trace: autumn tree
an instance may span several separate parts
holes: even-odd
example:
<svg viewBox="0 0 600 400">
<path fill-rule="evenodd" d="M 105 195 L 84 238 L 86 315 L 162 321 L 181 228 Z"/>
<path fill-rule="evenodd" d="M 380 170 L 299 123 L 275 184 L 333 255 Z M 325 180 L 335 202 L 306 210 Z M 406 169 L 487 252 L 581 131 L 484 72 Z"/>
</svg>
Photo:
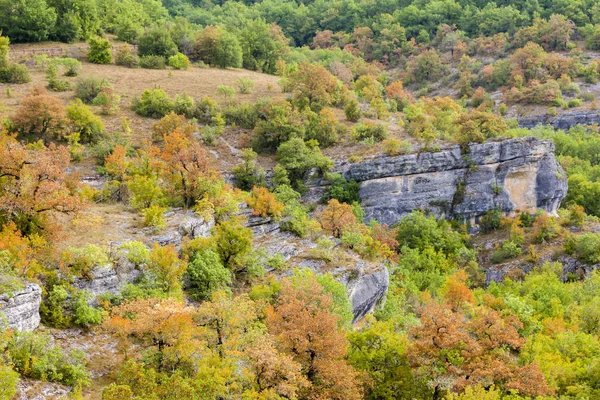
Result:
<svg viewBox="0 0 600 400">
<path fill-rule="evenodd" d="M 239 272 L 243 269 L 245 256 L 251 251 L 252 245 L 252 230 L 243 226 L 243 220 L 239 218 L 231 218 L 222 222 L 216 226 L 213 233 L 216 246 L 216 250 L 225 266 L 235 272 Z"/>
<path fill-rule="evenodd" d="M 80 209 L 81 203 L 79 198 L 74 192 L 74 188 L 67 173 L 70 161 L 69 151 L 66 147 L 51 145 L 47 147 L 41 145 L 34 147 L 28 147 L 21 144 L 12 137 L 0 133 L 0 222 L 14 221 L 21 232 L 28 234 L 43 230 L 49 214 L 53 212 L 70 213 Z"/>
<path fill-rule="evenodd" d="M 298 70 L 289 76 L 290 83 L 290 87 L 293 91 L 294 101 L 301 109 L 307 106 L 316 111 L 324 107 L 332 104 L 337 86 L 337 79 L 322 65 L 303 62 L 298 65 Z"/>
<path fill-rule="evenodd" d="M 208 156 L 205 150 L 197 143 L 190 140 L 184 133 L 177 130 L 164 137 L 164 146 L 159 155 L 159 159 L 162 163 L 162 172 L 165 179 L 168 183 L 167 192 L 172 196 L 175 201 L 180 201 L 183 206 L 188 208 L 193 206 L 197 200 L 201 199 L 208 189 L 211 183 L 218 178 L 218 174 L 213 168 L 209 166 Z"/>
<path fill-rule="evenodd" d="M 312 385 L 310 389 L 302 391 L 302 398 L 311 399 L 361 399 L 361 393 L 356 372 L 346 361 L 347 351 L 347 340 L 338 326 L 337 317 L 329 311 L 332 305 L 332 297 L 325 293 L 315 278 L 307 278 L 303 285 L 294 285 L 288 280 L 283 280 L 281 294 L 274 307 L 267 309 L 267 323 L 270 333 L 274 335 L 279 347 L 290 354 L 294 360 L 302 365 L 302 371 Z"/>
<path fill-rule="evenodd" d="M 503 316 L 500 312 L 482 306 L 473 311 L 471 320 L 464 314 L 432 301 L 424 307 L 420 317 L 420 325 L 409 332 L 411 344 L 407 353 L 412 366 L 418 374 L 428 380 L 433 390 L 433 399 L 441 399 L 445 391 L 461 393 L 467 386 L 495 384 L 507 391 L 514 389 L 525 395 L 540 396 L 553 394 L 536 364 L 519 365 L 514 356 L 525 342 L 518 332 L 523 326 L 517 316 L 511 314 Z M 469 302 L 468 296 L 461 290 L 448 289 L 452 300 L 448 303 L 455 308 L 460 304 L 457 299 L 468 297 L 464 300 Z"/>
<path fill-rule="evenodd" d="M 153 355 L 154 365 L 159 371 L 190 366 L 198 355 L 197 350 L 202 347 L 198 341 L 198 333 L 193 320 L 195 313 L 193 308 L 189 307 L 174 299 L 138 299 L 113 308 L 111 314 L 111 318 L 105 322 L 104 328 L 124 341 L 127 350 L 128 339 L 137 339 L 143 348 L 152 351 Z"/>
<path fill-rule="evenodd" d="M 323 229 L 337 238 L 340 238 L 345 229 L 357 223 L 357 219 L 353 211 L 353 207 L 349 204 L 341 203 L 336 199 L 331 199 L 328 203 L 327 207 L 322 211 L 319 217 L 319 220 Z"/>
<path fill-rule="evenodd" d="M 153 142 L 162 142 L 165 135 L 168 135 L 173 132 L 177 131 L 183 134 L 188 138 L 190 138 L 194 130 L 193 126 L 187 122 L 186 118 L 182 115 L 177 115 L 173 111 L 162 118 L 152 126 L 151 135 Z"/>
<path fill-rule="evenodd" d="M 10 124 L 12 129 L 27 138 L 33 140 L 43 139 L 47 143 L 50 139 L 57 138 L 62 139 L 65 135 L 68 122 L 66 111 L 62 102 L 58 99 L 47 94 L 46 90 L 42 88 L 36 88 L 27 96 L 20 101 L 20 105 L 15 114 L 10 117 Z"/>
<path fill-rule="evenodd" d="M 276 218 L 280 217 L 284 207 L 284 205 L 275 199 L 275 196 L 267 189 L 263 187 L 254 187 L 248 200 L 248 204 L 252 209 L 252 214 L 263 217 L 272 217 Z"/>
<path fill-rule="evenodd" d="M 147 265 L 148 270 L 153 274 L 162 290 L 169 295 L 179 292 L 181 289 L 181 278 L 185 272 L 187 267 L 187 261 L 179 258 L 177 251 L 173 245 L 162 246 L 155 244 L 150 253 Z"/>
</svg>

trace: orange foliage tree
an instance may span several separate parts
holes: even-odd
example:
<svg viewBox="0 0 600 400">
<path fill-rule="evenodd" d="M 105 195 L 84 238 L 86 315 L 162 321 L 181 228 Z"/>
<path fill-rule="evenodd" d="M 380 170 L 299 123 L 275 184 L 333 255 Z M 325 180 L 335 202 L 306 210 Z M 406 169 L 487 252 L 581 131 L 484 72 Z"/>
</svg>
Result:
<svg viewBox="0 0 600 400">
<path fill-rule="evenodd" d="M 10 119 L 11 128 L 20 134 L 35 139 L 43 139 L 46 141 L 55 137 L 62 138 L 66 132 L 68 120 L 64 104 L 60 100 L 55 97 L 48 95 L 45 89 L 41 88 L 36 88 L 26 97 L 21 100 L 20 105 L 15 114 L 12 115 Z"/>
<path fill-rule="evenodd" d="M 10 136 L 4 135 L 0 131 L 0 223 L 14 221 L 22 232 L 26 234 L 43 229 L 46 215 L 52 212 L 70 213 L 79 209 L 81 205 L 80 199 L 74 192 L 67 171 L 70 161 L 69 150 L 65 147 L 59 147 L 52 144 L 48 147 L 41 145 L 34 147 L 26 147 Z"/>
<path fill-rule="evenodd" d="M 319 220 L 323 229 L 337 238 L 340 238 L 345 229 L 356 224 L 357 223 L 357 219 L 353 212 L 353 208 L 350 204 L 341 203 L 336 199 L 331 199 L 328 203 L 327 207 L 321 212 Z"/>
<path fill-rule="evenodd" d="M 184 207 L 188 208 L 193 206 L 197 200 L 201 199 L 208 190 L 210 186 L 218 177 L 217 172 L 209 165 L 207 153 L 201 145 L 190 140 L 185 133 L 176 130 L 168 135 L 164 135 L 164 146 L 158 157 L 162 165 L 162 171 L 164 179 L 168 183 L 167 190 L 174 198 L 180 199 Z M 154 154 L 158 153 L 158 149 L 154 148 Z"/>
<path fill-rule="evenodd" d="M 302 106 L 309 106 L 314 110 L 320 110 L 322 107 L 330 105 L 334 100 L 334 96 L 337 86 L 337 80 L 326 68 L 321 65 L 304 62 L 299 64 L 297 71 L 290 75 L 290 86 L 294 94 L 294 100 Z"/>
<path fill-rule="evenodd" d="M 249 199 L 248 200 L 248 204 L 252 209 L 252 214 L 263 217 L 271 216 L 272 217 L 280 217 L 284 207 L 282 203 L 276 200 L 274 195 L 267 189 L 263 187 L 257 187 L 255 186 L 252 191 Z"/>
<path fill-rule="evenodd" d="M 267 324 L 281 349 L 291 354 L 294 359 L 302 365 L 302 370 L 312 385 L 310 389 L 303 392 L 302 398 L 311 399 L 332 399 L 359 400 L 361 395 L 356 372 L 346 361 L 348 343 L 343 332 L 338 325 L 338 317 L 331 313 L 332 301 L 331 295 L 326 293 L 314 277 L 310 277 L 297 288 L 288 280 L 283 280 L 281 294 L 275 306 L 267 309 Z"/>
<path fill-rule="evenodd" d="M 417 374 L 427 379 L 434 390 L 434 399 L 441 399 L 445 391 L 461 392 L 468 386 L 482 385 L 487 388 L 493 384 L 506 390 L 518 390 L 521 395 L 542 396 L 552 394 L 552 389 L 548 386 L 542 373 L 534 363 L 520 366 L 516 356 L 525 340 L 518 334 L 523 325 L 516 315 L 503 315 L 499 312 L 485 306 L 475 307 L 472 294 L 465 284 L 467 274 L 459 273 L 448 279 L 443 289 L 445 293 L 445 305 L 432 301 L 423 308 L 420 318 L 420 325 L 410 330 L 411 344 L 407 352 L 409 359 Z M 468 302 L 472 310 L 464 313 L 460 311 Z"/>
</svg>

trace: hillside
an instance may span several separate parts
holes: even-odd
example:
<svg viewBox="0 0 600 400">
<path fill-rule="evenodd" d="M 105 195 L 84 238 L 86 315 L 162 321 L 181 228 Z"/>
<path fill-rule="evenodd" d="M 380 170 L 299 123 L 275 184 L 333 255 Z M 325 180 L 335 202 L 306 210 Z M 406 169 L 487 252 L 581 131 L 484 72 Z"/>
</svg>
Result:
<svg viewBox="0 0 600 400">
<path fill-rule="evenodd" d="M 595 1 L 485 2 L 473 0 L 341 1 L 305 0 L 221 1 L 183 0 L 0 0 L 0 400 L 51 399 L 135 400 L 572 400 L 600 398 L 600 293 L 600 135 L 600 4 Z"/>
</svg>

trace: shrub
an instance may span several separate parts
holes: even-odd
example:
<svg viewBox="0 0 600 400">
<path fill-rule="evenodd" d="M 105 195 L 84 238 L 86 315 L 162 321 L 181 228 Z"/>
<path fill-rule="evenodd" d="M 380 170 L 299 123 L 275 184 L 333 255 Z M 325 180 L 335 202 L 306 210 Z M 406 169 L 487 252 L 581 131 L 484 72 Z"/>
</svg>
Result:
<svg viewBox="0 0 600 400">
<path fill-rule="evenodd" d="M 165 69 L 166 67 L 165 59 L 162 56 L 148 55 L 146 56 L 141 56 L 139 59 L 139 67 L 146 69 Z"/>
<path fill-rule="evenodd" d="M 182 94 L 177 94 L 174 101 L 174 112 L 180 115 L 184 115 L 187 117 L 191 117 L 194 109 L 194 101 L 192 97 L 184 93 Z"/>
<path fill-rule="evenodd" d="M 98 266 L 103 267 L 109 264 L 108 252 L 106 248 L 91 244 L 87 244 L 81 248 L 69 247 L 61 253 L 61 261 L 69 270 L 73 275 L 86 278 L 92 278 L 93 269 Z"/>
<path fill-rule="evenodd" d="M 569 108 L 573 108 L 581 106 L 583 103 L 584 102 L 580 99 L 572 99 L 568 101 L 567 106 Z"/>
<path fill-rule="evenodd" d="M 141 242 L 137 241 L 131 241 L 123 243 L 119 246 L 119 250 L 124 250 L 126 253 L 125 258 L 130 262 L 137 266 L 143 265 L 147 263 L 150 251 L 146 245 Z"/>
<path fill-rule="evenodd" d="M 387 138 L 387 131 L 384 125 L 368 122 L 366 123 L 359 123 L 355 125 L 352 131 L 351 136 L 353 140 L 359 141 L 370 140 L 379 141 L 383 140 Z"/>
<path fill-rule="evenodd" d="M 11 337 L 6 350 L 13 364 L 13 368 L 23 375 L 31 378 L 45 381 L 61 383 L 70 386 L 86 386 L 91 383 L 90 375 L 85 369 L 84 363 L 86 356 L 82 350 L 78 349 L 71 351 L 67 356 L 58 345 L 52 345 L 52 337 L 32 332 L 18 332 Z"/>
<path fill-rule="evenodd" d="M 252 79 L 245 77 L 244 77 L 237 80 L 236 83 L 238 90 L 241 94 L 248 94 L 252 93 L 253 89 L 254 89 L 255 83 Z"/>
<path fill-rule="evenodd" d="M 87 54 L 87 58 L 89 62 L 97 64 L 110 64 L 112 61 L 112 47 L 110 43 L 107 39 L 102 38 L 98 36 L 92 36 L 88 41 L 89 49 Z"/>
<path fill-rule="evenodd" d="M 57 63 L 58 62 L 65 67 L 65 71 L 64 75 L 66 76 L 73 77 L 78 76 L 80 70 L 82 65 L 81 62 L 76 59 L 72 58 L 63 58 L 61 59 L 57 59 Z"/>
<path fill-rule="evenodd" d="M 361 113 L 358 107 L 358 101 L 354 99 L 350 99 L 347 103 L 344 108 L 344 112 L 347 120 L 352 122 L 356 122 L 360 119 Z"/>
<path fill-rule="evenodd" d="M 306 131 L 306 138 L 316 140 L 320 146 L 327 147 L 337 143 L 338 139 L 337 127 L 339 123 L 332 110 L 328 108 L 324 108 L 317 114 L 311 111 L 308 120 L 308 125 Z"/>
<path fill-rule="evenodd" d="M 87 104 L 91 104 L 98 95 L 99 95 L 103 88 L 110 87 L 110 83 L 106 79 L 102 78 L 92 77 L 88 77 L 90 78 L 79 79 L 76 84 L 75 89 L 75 97 L 80 99 Z"/>
<path fill-rule="evenodd" d="M 151 90 L 145 90 L 140 99 L 134 99 L 132 107 L 135 112 L 140 116 L 156 118 L 162 118 L 173 110 L 174 106 L 174 102 L 170 99 L 162 89 L 155 89 Z"/>
<path fill-rule="evenodd" d="M 256 161 L 258 155 L 251 149 L 243 149 L 242 154 L 243 162 L 232 168 L 232 172 L 236 187 L 248 191 L 257 186 L 265 186 L 266 182 L 265 177 L 265 171 L 259 167 Z"/>
<path fill-rule="evenodd" d="M 500 209 L 495 208 L 490 210 L 481 218 L 480 222 L 480 226 L 481 230 L 485 233 L 493 231 L 499 229 L 501 225 L 504 215 Z"/>
<path fill-rule="evenodd" d="M 139 59 L 137 55 L 133 52 L 131 50 L 128 45 L 121 45 L 118 50 L 115 57 L 115 64 L 117 65 L 124 66 L 130 68 L 137 68 L 139 65 Z"/>
<path fill-rule="evenodd" d="M 99 325 L 102 321 L 102 312 L 99 310 L 89 305 L 89 296 L 87 292 L 83 291 L 78 291 L 73 297 L 71 303 L 71 308 L 74 316 L 73 323 L 78 326 L 86 328 L 90 327 L 92 325 Z"/>
<path fill-rule="evenodd" d="M 351 204 L 360 200 L 359 195 L 359 191 L 360 185 L 356 181 L 352 180 L 348 181 L 340 174 L 334 174 L 332 177 L 332 182 L 330 188 L 328 192 L 328 197 L 331 199 L 336 199 L 341 202 Z"/>
<path fill-rule="evenodd" d="M 233 87 L 225 85 L 219 85 L 217 89 L 217 94 L 223 96 L 225 101 L 230 101 L 234 98 L 235 94 L 235 90 Z"/>
<path fill-rule="evenodd" d="M 208 300 L 214 292 L 228 287 L 232 281 L 232 274 L 223 264 L 218 254 L 211 250 L 202 250 L 195 253 L 187 269 L 187 277 L 190 284 L 190 289 L 194 298 L 198 300 Z"/>
<path fill-rule="evenodd" d="M 57 68 L 56 64 L 50 64 L 47 68 L 46 74 L 46 78 L 48 83 L 47 88 L 51 90 L 51 91 L 60 92 L 66 91 L 70 89 L 70 82 L 58 79 Z"/>
<path fill-rule="evenodd" d="M 5 66 L 0 65 L 0 82 L 5 83 L 18 84 L 22 84 L 27 83 L 31 81 L 31 77 L 28 69 L 25 65 L 14 63 L 7 63 Z"/>
<path fill-rule="evenodd" d="M 93 105 L 100 106 L 102 107 L 101 112 L 104 115 L 112 115 L 118 112 L 119 108 L 120 96 L 116 94 L 112 88 L 108 87 L 103 87 L 98 95 L 92 102 Z"/>
<path fill-rule="evenodd" d="M 550 217 L 544 213 L 536 216 L 536 219 L 532 226 L 532 234 L 534 242 L 539 243 L 543 243 L 556 237 L 560 234 L 561 230 L 560 226 L 554 217 Z"/>
<path fill-rule="evenodd" d="M 280 218 L 284 205 L 275 199 L 275 196 L 263 187 L 254 187 L 248 200 L 248 204 L 252 209 L 252 214 L 263 217 L 271 217 Z"/>
<path fill-rule="evenodd" d="M 409 142 L 401 140 L 395 138 L 391 138 L 383 141 L 382 143 L 385 154 L 389 156 L 394 156 L 406 154 L 410 153 L 411 149 L 411 145 Z"/>
<path fill-rule="evenodd" d="M 600 263 L 600 234 L 589 233 L 578 236 L 571 236 L 565 241 L 564 248 L 566 253 L 572 255 L 579 260 L 590 265 Z"/>
<path fill-rule="evenodd" d="M 45 89 L 36 89 L 21 101 L 16 113 L 10 117 L 11 128 L 15 131 L 22 135 L 31 136 L 36 140 L 42 139 L 46 140 L 55 137 L 62 137 L 68 121 L 63 103 L 58 99 L 52 96 L 48 95 Z"/>
<path fill-rule="evenodd" d="M 512 241 L 504 241 L 501 248 L 492 254 L 491 259 L 492 263 L 499 263 L 507 259 L 513 258 L 518 256 L 522 254 L 522 249 L 519 244 Z"/>
<path fill-rule="evenodd" d="M 172 111 L 154 124 L 151 130 L 151 137 L 154 142 L 159 142 L 163 140 L 164 136 L 169 134 L 175 131 L 179 131 L 187 136 L 191 136 L 194 130 L 193 126 L 187 122 L 186 118 L 182 115 L 178 115 Z"/>
<path fill-rule="evenodd" d="M 253 129 L 262 116 L 261 110 L 264 105 L 259 102 L 255 103 L 230 104 L 222 111 L 228 124 L 238 126 L 247 129 Z"/>
<path fill-rule="evenodd" d="M 317 168 L 320 172 L 324 172 L 330 169 L 332 165 L 331 160 L 322 154 L 318 146 L 307 146 L 305 142 L 299 138 L 293 138 L 288 141 L 280 145 L 277 150 L 277 157 L 278 161 L 281 165 L 288 173 L 290 181 L 297 187 L 310 169 Z"/>
<path fill-rule="evenodd" d="M 78 135 L 78 140 L 74 140 L 75 142 L 90 143 L 96 142 L 99 137 L 103 132 L 104 128 L 101 118 L 95 115 L 89 107 L 83 103 L 80 99 L 75 99 L 66 109 L 67 115 L 71 122 L 71 128 L 72 132 Z"/>
<path fill-rule="evenodd" d="M 167 209 L 158 205 L 153 205 L 143 210 L 144 217 L 144 221 L 143 225 L 146 227 L 152 227 L 157 229 L 161 229 L 165 227 L 166 223 L 164 219 L 164 213 Z"/>
<path fill-rule="evenodd" d="M 193 109 L 192 116 L 197 119 L 200 123 L 207 124 L 211 122 L 218 111 L 218 105 L 216 101 L 207 96 L 202 99 Z"/>
<path fill-rule="evenodd" d="M 177 54 L 170 57 L 169 56 L 168 62 L 169 66 L 175 69 L 180 70 L 187 70 L 190 65 L 190 62 L 187 56 L 179 52 Z"/>
<path fill-rule="evenodd" d="M 162 205 L 164 202 L 164 194 L 155 177 L 149 177 L 142 175 L 136 175 L 128 181 L 128 188 L 131 194 L 130 202 L 133 207 L 139 209 L 145 209 L 155 205 Z"/>
<path fill-rule="evenodd" d="M 146 31 L 141 37 L 138 44 L 138 53 L 140 57 L 145 56 L 159 56 L 164 59 L 177 54 L 177 47 L 171 37 L 169 30 L 158 26 Z"/>
</svg>

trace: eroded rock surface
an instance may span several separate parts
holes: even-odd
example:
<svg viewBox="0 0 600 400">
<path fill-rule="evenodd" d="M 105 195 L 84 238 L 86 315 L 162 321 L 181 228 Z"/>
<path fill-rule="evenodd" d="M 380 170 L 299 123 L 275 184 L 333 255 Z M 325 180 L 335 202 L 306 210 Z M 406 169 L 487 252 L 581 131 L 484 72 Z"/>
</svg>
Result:
<svg viewBox="0 0 600 400">
<path fill-rule="evenodd" d="M 539 208 L 555 214 L 567 191 L 566 175 L 554 155 L 554 146 L 550 140 L 541 140 L 529 137 L 471 145 L 468 152 L 463 152 L 458 145 L 439 152 L 414 154 L 392 157 L 379 157 L 346 166 L 342 171 L 347 179 L 353 179 L 360 183 L 360 198 L 368 220 L 375 219 L 383 223 L 392 224 L 415 209 L 428 210 L 439 216 L 469 220 L 474 223 L 489 210 L 497 208 L 508 214 L 523 211 L 534 211 Z"/>
<path fill-rule="evenodd" d="M 519 126 L 525 128 L 532 128 L 539 125 L 547 125 L 551 126 L 555 129 L 560 129 L 567 130 L 576 125 L 585 125 L 600 124 L 600 112 L 596 111 L 581 111 L 579 112 L 573 112 L 560 114 L 555 116 L 545 115 L 532 116 L 519 119 Z"/>
<path fill-rule="evenodd" d="M 19 331 L 32 331 L 36 329 L 40 322 L 39 306 L 41 302 L 42 290 L 37 284 L 31 283 L 27 283 L 24 289 L 15 293 L 10 296 L 6 294 L 0 295 L 0 313 L 3 313 L 7 320 L 9 327 Z"/>
</svg>

